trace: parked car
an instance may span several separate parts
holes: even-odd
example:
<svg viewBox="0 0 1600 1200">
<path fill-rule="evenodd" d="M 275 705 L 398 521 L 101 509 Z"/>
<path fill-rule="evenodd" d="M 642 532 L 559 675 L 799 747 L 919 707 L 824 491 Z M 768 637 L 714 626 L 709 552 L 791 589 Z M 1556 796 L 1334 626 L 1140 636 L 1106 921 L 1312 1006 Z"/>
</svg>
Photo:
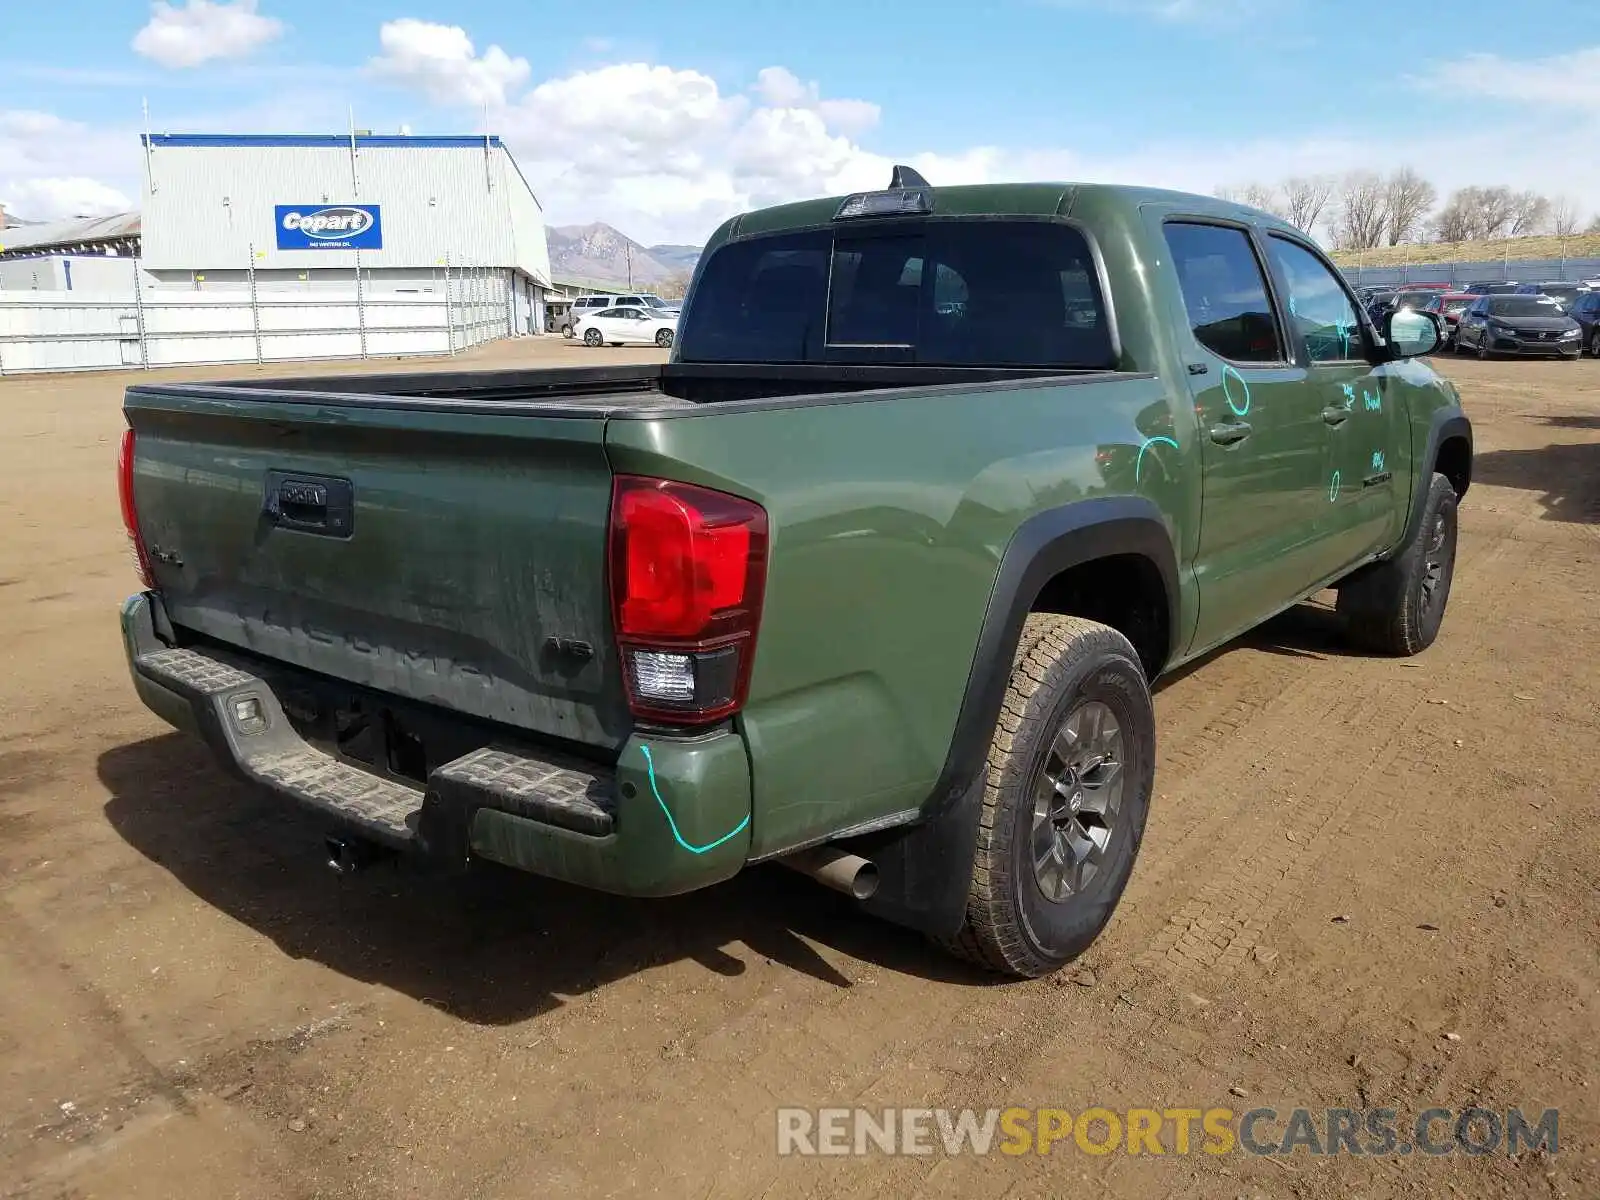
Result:
<svg viewBox="0 0 1600 1200">
<path fill-rule="evenodd" d="M 1496 354 L 1563 357 L 1575 361 L 1581 354 L 1583 329 L 1555 299 L 1541 295 L 1490 295 L 1479 297 L 1459 318 L 1456 348 L 1458 353 L 1472 348 L 1482 360 Z"/>
<path fill-rule="evenodd" d="M 1582 331 L 1581 342 L 1595 358 L 1600 358 L 1600 288 L 1579 296 L 1569 310 L 1568 315 L 1579 324 Z"/>
<path fill-rule="evenodd" d="M 1564 281 L 1522 284 L 1517 287 L 1516 294 L 1531 294 L 1548 296 L 1556 300 L 1569 310 L 1574 302 L 1582 295 L 1592 290 L 1584 284 Z"/>
<path fill-rule="evenodd" d="M 1456 564 L 1457 502 L 1472 478 L 1472 430 L 1455 387 L 1419 358 L 1439 342 L 1433 318 L 1401 309 L 1374 330 L 1324 252 L 1286 221 L 1209 197 L 1100 185 L 930 187 L 900 168 L 890 190 L 789 204 L 725 222 L 709 241 L 669 364 L 129 386 L 118 480 L 122 512 L 144 585 L 120 615 L 134 688 L 152 711 L 203 739 L 230 769 L 325 824 L 329 861 L 349 871 L 382 848 L 457 871 L 483 860 L 613 893 L 655 898 L 705 888 L 760 862 L 783 862 L 995 972 L 1042 977 L 1085 951 L 1111 918 L 1133 870 L 1157 788 L 1153 682 L 1330 585 L 1353 643 L 1379 655 L 1415 655 L 1436 641 Z M 177 825 L 184 811 L 156 807 L 147 819 Z"/>
<path fill-rule="evenodd" d="M 1488 295 L 1511 294 L 1516 292 L 1519 286 L 1516 281 L 1481 281 L 1470 283 L 1462 290 L 1467 293 L 1477 295 Z"/>
<path fill-rule="evenodd" d="M 1439 295 L 1439 307 L 1435 310 L 1443 322 L 1443 330 L 1446 348 L 1454 348 L 1458 334 L 1458 325 L 1461 314 L 1478 300 L 1478 296 L 1468 293 L 1446 292 Z"/>
<path fill-rule="evenodd" d="M 649 309 L 654 312 L 668 312 L 676 314 L 679 308 L 657 296 L 645 293 L 616 294 L 589 294 L 581 296 L 574 300 L 566 322 L 561 331 L 568 337 L 576 335 L 578 324 L 583 317 L 613 307 L 632 307 Z"/>
<path fill-rule="evenodd" d="M 1366 304 L 1366 309 L 1373 324 L 1380 325 L 1390 312 L 1394 310 L 1394 298 L 1399 294 L 1392 290 L 1381 290 L 1372 294 Z"/>
<path fill-rule="evenodd" d="M 574 334 L 588 346 L 636 344 L 653 344 L 663 348 L 672 347 L 679 315 L 642 307 L 620 306 L 600 310 L 579 318 Z"/>
</svg>

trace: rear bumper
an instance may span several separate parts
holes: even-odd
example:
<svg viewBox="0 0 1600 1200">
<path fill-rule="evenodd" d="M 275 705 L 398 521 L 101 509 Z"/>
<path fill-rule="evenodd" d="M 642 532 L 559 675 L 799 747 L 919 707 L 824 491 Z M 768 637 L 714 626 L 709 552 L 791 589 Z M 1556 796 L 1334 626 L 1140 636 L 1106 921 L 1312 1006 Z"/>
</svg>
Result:
<svg viewBox="0 0 1600 1200">
<path fill-rule="evenodd" d="M 144 704 L 174 727 L 202 738 L 226 768 L 318 816 L 332 828 L 455 868 L 476 857 L 576 884 L 623 895 L 662 896 L 693 890 L 730 877 L 742 867 L 748 854 L 751 793 L 747 754 L 741 737 L 728 730 L 692 739 L 631 736 L 613 768 L 512 746 L 484 745 L 433 769 L 425 782 L 400 779 L 316 748 L 296 731 L 272 686 L 244 660 L 212 650 L 171 646 L 156 634 L 160 603 L 144 592 L 122 605 L 122 630 L 134 687 Z"/>
</svg>

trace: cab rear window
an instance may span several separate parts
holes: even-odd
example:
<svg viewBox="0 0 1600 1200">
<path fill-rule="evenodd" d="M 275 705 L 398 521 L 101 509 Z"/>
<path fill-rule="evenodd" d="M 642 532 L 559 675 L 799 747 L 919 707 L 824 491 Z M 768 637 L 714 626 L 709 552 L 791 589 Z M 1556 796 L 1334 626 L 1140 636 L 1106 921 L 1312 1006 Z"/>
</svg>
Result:
<svg viewBox="0 0 1600 1200">
<path fill-rule="evenodd" d="M 1102 369 L 1114 365 L 1110 327 L 1088 246 L 1080 231 L 1061 223 L 1009 220 L 931 220 L 771 235 L 727 244 L 714 252 L 703 269 L 679 333 L 679 360 L 710 362 L 863 362 Z"/>
</svg>

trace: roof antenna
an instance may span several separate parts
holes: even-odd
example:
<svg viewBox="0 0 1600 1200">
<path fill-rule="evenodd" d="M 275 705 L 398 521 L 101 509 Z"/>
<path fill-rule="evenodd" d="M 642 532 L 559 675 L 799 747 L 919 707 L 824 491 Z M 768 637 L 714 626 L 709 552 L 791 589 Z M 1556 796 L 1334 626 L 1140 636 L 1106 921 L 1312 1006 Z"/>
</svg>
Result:
<svg viewBox="0 0 1600 1200">
<path fill-rule="evenodd" d="M 931 186 L 918 172 L 907 166 L 897 164 L 893 168 L 890 189 L 900 189 L 918 187 L 926 188 Z"/>
</svg>

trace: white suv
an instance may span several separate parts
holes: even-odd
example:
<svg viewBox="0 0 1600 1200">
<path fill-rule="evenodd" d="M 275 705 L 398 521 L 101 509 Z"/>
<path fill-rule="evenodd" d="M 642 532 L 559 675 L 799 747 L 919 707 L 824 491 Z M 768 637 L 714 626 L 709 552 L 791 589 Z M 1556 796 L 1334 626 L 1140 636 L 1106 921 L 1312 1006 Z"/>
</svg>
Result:
<svg viewBox="0 0 1600 1200">
<path fill-rule="evenodd" d="M 611 307 L 637 307 L 660 316 L 676 316 L 682 307 L 649 293 L 630 294 L 586 294 L 575 299 L 561 327 L 561 333 L 566 337 L 572 337 L 581 319 Z"/>
</svg>

